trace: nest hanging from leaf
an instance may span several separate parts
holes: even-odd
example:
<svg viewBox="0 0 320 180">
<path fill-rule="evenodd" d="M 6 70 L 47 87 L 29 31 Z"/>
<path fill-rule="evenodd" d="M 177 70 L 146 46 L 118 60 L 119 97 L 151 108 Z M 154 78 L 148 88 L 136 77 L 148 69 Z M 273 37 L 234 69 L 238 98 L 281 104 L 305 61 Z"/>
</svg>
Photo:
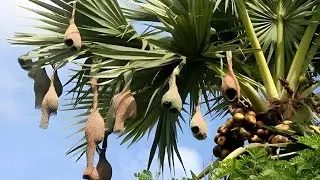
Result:
<svg viewBox="0 0 320 180">
<path fill-rule="evenodd" d="M 128 86 L 128 88 L 126 88 L 121 92 L 115 95 L 113 99 L 113 106 L 115 113 L 115 123 L 113 128 L 113 132 L 116 133 L 120 133 L 124 131 L 125 126 L 125 122 L 128 120 L 132 120 L 136 118 L 137 114 L 137 105 L 134 97 L 131 92 L 131 90 Z"/>
<path fill-rule="evenodd" d="M 194 137 L 199 140 L 203 140 L 206 139 L 208 131 L 207 123 L 202 115 L 200 105 L 201 100 L 197 105 L 196 110 L 191 120 L 191 130 Z M 201 98 L 200 96 L 199 99 Z"/>
<path fill-rule="evenodd" d="M 38 109 L 41 107 L 44 97 L 48 91 L 50 86 L 50 79 L 47 74 L 45 68 L 42 68 L 38 66 L 33 66 L 31 70 L 29 70 L 28 75 L 28 76 L 34 80 L 34 85 L 35 103 L 35 108 Z"/>
<path fill-rule="evenodd" d="M 41 117 L 40 128 L 46 129 L 48 128 L 49 120 L 50 116 L 56 114 L 59 106 L 58 98 L 54 85 L 54 76 L 53 74 L 50 82 L 50 86 L 47 93 L 45 95 L 42 102 L 41 106 L 42 114 L 41 112 Z"/>
<path fill-rule="evenodd" d="M 238 102 L 240 98 L 240 88 L 239 83 L 233 71 L 232 66 L 232 56 L 230 50 L 227 54 L 228 70 L 223 79 L 222 82 L 221 90 L 226 100 L 231 103 Z"/>
<path fill-rule="evenodd" d="M 72 15 L 69 21 L 69 26 L 66 31 L 64 37 L 64 43 L 69 47 L 74 47 L 78 50 L 82 49 L 81 48 L 82 42 L 81 38 L 80 33 L 75 23 L 75 17 L 76 3 L 75 3 L 73 8 Z"/>
<path fill-rule="evenodd" d="M 83 179 L 90 177 L 90 175 L 95 168 L 93 166 L 94 159 L 94 155 L 97 145 L 102 142 L 104 138 L 105 126 L 104 120 L 100 114 L 99 112 L 98 105 L 98 90 L 97 79 L 92 77 L 91 81 L 93 94 L 93 102 L 92 109 L 87 122 L 85 129 L 85 135 L 87 143 L 86 156 L 87 166 L 83 174 Z"/>
<path fill-rule="evenodd" d="M 175 113 L 173 114 L 178 113 L 182 110 L 182 100 L 177 88 L 176 81 L 176 74 L 174 73 L 173 72 L 169 80 L 169 89 L 163 96 L 161 102 L 162 107 L 164 107 L 170 111 L 168 112 Z"/>
</svg>

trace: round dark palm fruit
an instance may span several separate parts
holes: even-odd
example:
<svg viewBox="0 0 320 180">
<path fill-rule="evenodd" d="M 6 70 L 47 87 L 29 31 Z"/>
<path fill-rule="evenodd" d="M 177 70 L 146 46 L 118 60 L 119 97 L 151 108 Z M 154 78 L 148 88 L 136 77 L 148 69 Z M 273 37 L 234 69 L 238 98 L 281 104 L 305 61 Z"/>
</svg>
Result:
<svg viewBox="0 0 320 180">
<path fill-rule="evenodd" d="M 286 120 L 282 122 L 282 124 L 289 125 L 293 123 L 293 122 L 289 120 Z"/>
<path fill-rule="evenodd" d="M 244 135 L 240 133 L 240 128 L 242 127 L 237 127 L 235 128 L 234 128 L 231 130 L 232 134 L 232 138 L 240 141 L 245 141 L 246 139 L 242 136 Z"/>
<path fill-rule="evenodd" d="M 230 131 L 232 134 L 232 139 L 240 139 L 241 137 L 240 133 L 239 132 L 239 127 L 237 127 L 230 130 Z"/>
<path fill-rule="evenodd" d="M 284 136 L 280 135 L 276 135 L 272 140 L 271 142 L 272 144 L 281 143 L 287 143 L 288 142 L 288 138 Z"/>
<path fill-rule="evenodd" d="M 264 125 L 263 121 L 258 120 L 256 123 L 256 128 L 262 128 L 263 124 Z"/>
<path fill-rule="evenodd" d="M 246 121 L 246 125 L 247 124 L 250 126 L 254 126 L 256 123 L 256 118 L 252 115 L 247 114 L 247 115 L 244 116 L 244 120 Z"/>
<path fill-rule="evenodd" d="M 222 149 L 220 158 L 223 159 L 228 156 L 231 152 L 229 149 L 224 149 L 226 148 Z"/>
<path fill-rule="evenodd" d="M 213 155 L 216 157 L 220 157 L 221 155 L 221 150 L 222 150 L 220 146 L 216 145 L 213 149 L 212 152 L 213 150 Z"/>
<path fill-rule="evenodd" d="M 251 137 L 251 133 L 246 130 L 245 128 L 241 127 L 240 126 L 239 134 L 246 140 L 250 138 Z"/>
<path fill-rule="evenodd" d="M 289 130 L 290 129 L 289 125 L 285 124 L 279 124 L 275 126 L 276 129 L 281 130 Z"/>
<path fill-rule="evenodd" d="M 262 142 L 261 138 L 257 135 L 255 135 L 249 139 L 249 142 L 252 143 L 257 143 Z"/>
<path fill-rule="evenodd" d="M 268 143 L 272 144 L 270 143 L 272 143 L 272 139 L 277 135 L 273 134 L 271 135 L 270 135 L 268 139 Z"/>
<path fill-rule="evenodd" d="M 265 130 L 261 129 L 258 129 L 255 134 L 259 136 L 260 137 L 266 136 L 265 135 Z"/>
<path fill-rule="evenodd" d="M 228 128 L 232 128 L 233 126 L 233 120 L 234 119 L 231 118 L 227 119 L 227 120 L 225 124 L 226 127 Z"/>
<path fill-rule="evenodd" d="M 225 136 L 220 136 L 217 141 L 217 144 L 220 146 L 224 146 L 225 145 L 227 141 L 227 137 Z"/>
<path fill-rule="evenodd" d="M 264 136 L 258 136 L 261 138 L 265 140 L 269 140 L 268 139 L 270 135 L 270 131 L 267 129 L 263 129 L 264 131 Z"/>
<path fill-rule="evenodd" d="M 217 141 L 220 136 L 220 133 L 217 133 L 214 138 L 214 142 L 217 144 L 218 141 Z"/>
<path fill-rule="evenodd" d="M 226 126 L 222 126 L 218 129 L 218 133 L 225 134 L 227 134 L 229 130 Z"/>
<path fill-rule="evenodd" d="M 249 111 L 245 114 L 247 115 L 251 115 L 255 117 L 256 117 L 256 113 L 253 111 Z"/>
<path fill-rule="evenodd" d="M 241 124 L 242 124 L 244 119 L 244 115 L 241 113 L 237 113 L 235 114 L 234 114 L 233 118 L 233 122 L 234 126 L 241 126 Z"/>
</svg>

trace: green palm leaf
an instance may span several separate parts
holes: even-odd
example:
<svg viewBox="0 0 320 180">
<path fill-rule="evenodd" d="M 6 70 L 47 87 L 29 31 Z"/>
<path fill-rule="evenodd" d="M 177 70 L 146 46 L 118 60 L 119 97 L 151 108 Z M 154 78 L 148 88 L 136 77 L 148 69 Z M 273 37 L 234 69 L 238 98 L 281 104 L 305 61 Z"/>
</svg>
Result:
<svg viewBox="0 0 320 180">
<path fill-rule="evenodd" d="M 248 45 L 244 36 L 240 34 L 241 27 L 235 18 L 229 14 L 228 18 L 232 19 L 233 23 L 222 27 L 216 27 L 217 15 L 223 13 L 218 8 L 213 15 L 216 1 L 212 0 L 153 0 L 141 2 L 137 1 L 132 2 L 140 7 L 131 11 L 131 8 L 121 8 L 116 0 L 78 0 L 75 21 L 80 32 L 83 43 L 80 51 L 65 46 L 63 42 L 65 32 L 72 9 L 70 5 L 71 0 L 51 0 L 56 6 L 49 5 L 38 0 L 29 0 L 47 10 L 27 9 L 41 16 L 39 20 L 42 24 L 35 27 L 47 30 L 49 34 L 18 33 L 9 41 L 13 44 L 32 46 L 33 48 L 26 58 L 36 58 L 35 64 L 42 66 L 53 65 L 60 68 L 71 62 L 79 66 L 79 69 L 72 69 L 73 74 L 65 85 L 74 84 L 68 92 L 73 97 L 66 100 L 72 101 L 65 106 L 65 111 L 75 111 L 79 113 L 74 116 L 72 126 L 82 126 L 71 135 L 82 133 L 92 102 L 91 88 L 88 83 L 89 77 L 99 77 L 99 110 L 107 125 L 112 121 L 111 111 L 109 107 L 113 96 L 124 87 L 124 74 L 129 71 L 134 71 L 131 85 L 131 89 L 138 105 L 137 120 L 126 123 L 126 130 L 121 136 L 125 136 L 121 144 L 130 141 L 130 145 L 138 141 L 156 126 L 156 133 L 150 153 L 148 166 L 149 168 L 157 150 L 160 163 L 162 170 L 165 156 L 167 156 L 170 168 L 174 166 L 173 158 L 176 153 L 181 163 L 182 163 L 177 144 L 177 125 L 181 128 L 181 120 L 185 122 L 181 113 L 173 115 L 161 107 L 161 98 L 168 89 L 168 79 L 174 69 L 183 61 L 184 65 L 177 79 L 177 85 L 184 104 L 189 103 L 190 110 L 182 109 L 189 114 L 193 114 L 194 108 L 197 103 L 200 89 L 202 91 L 204 102 L 209 112 L 216 112 L 221 115 L 225 113 L 227 105 L 222 99 L 212 106 L 210 97 L 218 98 L 221 94 L 219 93 L 220 77 L 223 70 L 219 69 L 220 58 L 224 58 L 224 52 L 231 49 L 234 53 L 237 75 L 241 81 L 245 81 L 256 89 L 263 88 L 260 83 L 246 77 L 255 73 L 242 62 L 248 59 L 247 54 L 253 51 L 246 49 Z M 132 25 L 128 23 L 127 18 L 140 21 L 147 20 L 158 23 L 159 25 L 150 25 L 151 30 L 138 35 Z M 87 143 L 82 139 L 66 153 L 82 157 Z M 225 31 L 232 32 L 232 37 L 227 41 Z M 236 24 L 236 29 L 226 30 Z M 190 99 L 186 100 L 189 94 Z M 170 34 L 161 34 L 165 32 Z"/>
</svg>

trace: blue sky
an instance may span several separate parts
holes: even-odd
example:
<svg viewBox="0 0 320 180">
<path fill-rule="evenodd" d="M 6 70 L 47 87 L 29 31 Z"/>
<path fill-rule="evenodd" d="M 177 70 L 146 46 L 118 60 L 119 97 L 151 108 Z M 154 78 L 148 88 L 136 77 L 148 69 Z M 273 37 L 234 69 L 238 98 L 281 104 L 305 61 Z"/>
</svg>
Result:
<svg viewBox="0 0 320 180">
<path fill-rule="evenodd" d="M 72 119 L 66 120 L 70 116 L 75 115 L 74 112 L 59 112 L 57 116 L 50 119 L 50 124 L 48 130 L 43 130 L 39 128 L 40 114 L 39 110 L 34 110 L 33 81 L 27 77 L 27 73 L 21 69 L 18 64 L 17 59 L 21 54 L 26 53 L 28 49 L 24 47 L 11 47 L 5 39 L 12 37 L 14 31 L 20 31 L 29 32 L 34 31 L 29 26 L 35 23 L 23 17 L 32 17 L 34 15 L 16 6 L 17 4 L 32 7 L 32 5 L 25 0 L 7 0 L 2 2 L 0 9 L 0 21 L 2 25 L 0 29 L 0 48 L 3 65 L 0 68 L 0 98 L 2 102 L 0 110 L 0 138 L 1 142 L 0 158 L 2 161 L 0 167 L 3 179 L 20 180 L 44 180 L 61 180 L 65 179 L 72 180 L 79 180 L 85 167 L 85 157 L 76 163 L 74 158 L 70 159 L 64 154 L 68 149 L 82 137 L 82 134 L 68 139 L 65 138 L 77 128 L 65 128 L 72 124 Z M 129 180 L 134 179 L 133 173 L 140 171 L 146 167 L 150 149 L 153 139 L 152 135 L 148 141 L 145 137 L 138 143 L 127 149 L 127 144 L 120 145 L 121 140 L 114 135 L 109 138 L 109 143 L 107 153 L 107 158 L 112 165 L 113 169 L 113 180 L 120 180 L 124 179 Z M 209 131 L 208 138 L 203 141 L 198 141 L 192 137 L 188 124 L 183 125 L 184 130 L 184 134 L 178 133 L 178 143 L 180 152 L 187 170 L 191 170 L 198 173 L 209 164 L 212 158 L 212 148 L 214 144 L 213 140 L 217 127 L 225 122 L 225 117 L 223 120 L 217 119 L 210 122 L 211 118 L 207 116 Z M 63 83 L 67 81 L 70 73 L 67 69 L 72 66 L 68 65 L 59 71 L 60 78 Z M 176 163 L 176 177 L 184 176 L 184 173 L 179 163 Z M 154 159 L 152 169 L 153 171 L 157 170 L 158 164 L 157 159 Z M 165 170 L 164 179 L 170 178 L 169 170 Z M 61 105 L 68 103 L 61 95 L 60 102 Z"/>
</svg>

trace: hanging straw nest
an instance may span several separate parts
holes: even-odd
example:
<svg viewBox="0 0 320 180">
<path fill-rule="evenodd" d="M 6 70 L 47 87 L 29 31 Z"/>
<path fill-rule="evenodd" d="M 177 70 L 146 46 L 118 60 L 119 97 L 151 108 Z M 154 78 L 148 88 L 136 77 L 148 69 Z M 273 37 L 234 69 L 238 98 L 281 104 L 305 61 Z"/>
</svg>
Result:
<svg viewBox="0 0 320 180">
<path fill-rule="evenodd" d="M 59 98 L 62 94 L 63 92 L 63 86 L 58 75 L 58 71 L 56 70 L 54 74 L 54 85 L 56 92 Z"/>
<path fill-rule="evenodd" d="M 26 58 L 29 56 L 25 55 L 23 55 L 18 58 L 18 62 L 20 66 L 23 70 L 28 71 L 32 69 L 32 59 L 30 58 Z"/>
<path fill-rule="evenodd" d="M 123 89 L 123 91 L 115 95 L 113 99 L 113 106 L 115 113 L 115 123 L 113 128 L 113 132 L 116 133 L 121 133 L 124 131 L 125 127 L 125 122 L 128 120 L 133 120 L 136 118 L 137 114 L 137 105 L 134 97 L 131 92 L 131 88 L 127 87 Z"/>
<path fill-rule="evenodd" d="M 238 80 L 237 80 L 232 68 L 232 56 L 231 51 L 228 51 L 227 54 L 228 70 L 224 77 L 222 81 L 222 85 L 221 89 L 225 99 L 229 102 L 233 103 L 238 101 L 240 98 L 240 88 Z"/>
<path fill-rule="evenodd" d="M 43 99 L 41 106 L 42 113 L 41 116 L 40 128 L 46 129 L 48 128 L 49 120 L 50 116 L 56 114 L 59 106 L 58 98 L 54 85 L 54 75 L 52 75 L 49 88 Z"/>
<path fill-rule="evenodd" d="M 99 178 L 99 180 L 111 180 L 112 176 L 112 168 L 110 164 L 107 160 L 105 156 L 105 152 L 106 150 L 107 149 L 103 148 L 99 156 L 99 160 L 97 165 L 96 168 L 98 172 Z"/>
<path fill-rule="evenodd" d="M 169 89 L 163 96 L 161 102 L 162 107 L 164 107 L 169 110 L 169 112 L 173 113 L 174 114 L 180 112 L 182 108 L 182 100 L 178 91 L 178 89 L 176 83 L 176 74 L 174 73 L 173 72 L 169 80 Z"/>
<path fill-rule="evenodd" d="M 69 26 L 66 31 L 65 33 L 64 40 L 65 45 L 67 45 L 69 47 L 74 47 L 78 50 L 80 50 L 82 45 L 80 33 L 75 23 L 75 17 L 76 3 L 74 3 L 73 12 L 72 10 L 72 15 L 69 21 Z"/>
<path fill-rule="evenodd" d="M 199 140 L 203 140 L 206 139 L 208 131 L 207 123 L 204 119 L 204 118 L 201 113 L 201 110 L 200 105 L 201 101 L 200 101 L 199 101 L 194 114 L 191 120 L 191 130 L 194 137 Z M 201 96 L 198 98 L 201 100 Z"/>
<path fill-rule="evenodd" d="M 94 159 L 94 155 L 97 145 L 102 142 L 104 138 L 105 126 L 104 120 L 100 114 L 99 112 L 98 105 L 98 90 L 97 79 L 92 77 L 91 81 L 93 94 L 93 102 L 92 109 L 87 122 L 85 129 L 85 135 L 87 143 L 86 155 L 87 165 L 87 166 L 83 174 L 83 179 L 90 177 L 91 172 L 95 169 L 93 166 Z"/>
<path fill-rule="evenodd" d="M 44 97 L 48 91 L 50 86 L 50 79 L 47 74 L 45 68 L 42 68 L 38 66 L 33 66 L 31 70 L 29 70 L 28 75 L 28 76 L 34 80 L 34 85 L 35 103 L 35 108 L 38 109 L 41 107 L 43 100 Z"/>
</svg>

